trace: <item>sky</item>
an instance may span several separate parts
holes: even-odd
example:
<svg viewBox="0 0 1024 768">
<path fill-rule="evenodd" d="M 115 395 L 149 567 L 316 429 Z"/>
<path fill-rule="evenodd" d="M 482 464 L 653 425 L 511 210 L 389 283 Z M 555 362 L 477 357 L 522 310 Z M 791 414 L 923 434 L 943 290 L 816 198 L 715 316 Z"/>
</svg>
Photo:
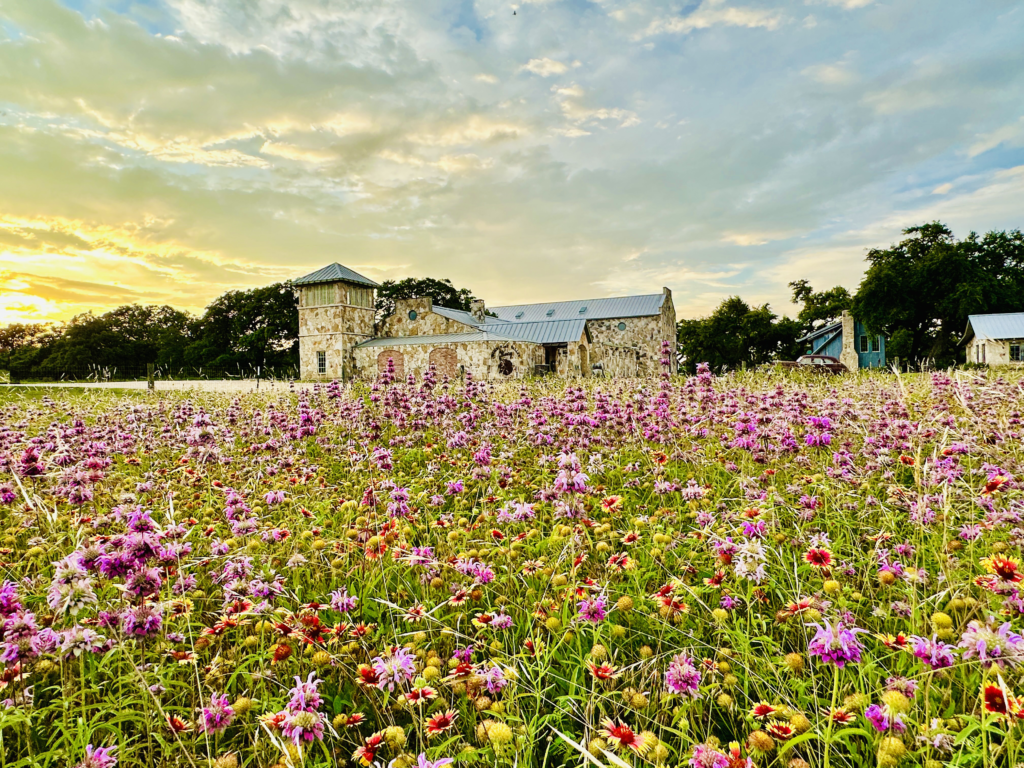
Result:
<svg viewBox="0 0 1024 768">
<path fill-rule="evenodd" d="M 1018 0 L 691 0 L 684 2 L 595 0 L 0 0 L 0 322 L 59 320 L 132 302 L 166 304 L 197 312 L 220 293 L 294 278 L 336 261 L 374 279 L 448 278 L 494 305 L 672 291 L 679 318 L 703 316 L 730 294 L 793 316 L 788 282 L 806 278 L 818 290 L 838 285 L 857 290 L 867 249 L 899 241 L 903 227 L 941 219 L 957 234 L 1024 227 L 1024 4 Z"/>
</svg>

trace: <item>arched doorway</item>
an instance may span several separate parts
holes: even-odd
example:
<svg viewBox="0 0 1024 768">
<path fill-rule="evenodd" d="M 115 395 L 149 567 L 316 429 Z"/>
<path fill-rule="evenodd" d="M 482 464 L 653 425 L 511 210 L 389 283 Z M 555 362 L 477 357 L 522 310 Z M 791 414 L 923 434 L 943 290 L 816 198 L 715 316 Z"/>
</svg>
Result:
<svg viewBox="0 0 1024 768">
<path fill-rule="evenodd" d="M 402 352 L 393 350 L 386 350 L 378 355 L 377 359 L 378 375 L 383 375 L 387 370 L 389 359 L 393 360 L 394 372 L 396 379 L 404 378 L 404 356 Z"/>
<path fill-rule="evenodd" d="M 435 367 L 437 375 L 442 377 L 455 378 L 458 365 L 457 353 L 454 349 L 446 347 L 440 347 L 432 350 L 429 355 L 429 363 Z"/>
<path fill-rule="evenodd" d="M 587 347 L 581 344 L 578 349 L 579 353 L 581 376 L 587 376 L 590 374 L 589 367 L 589 355 Z"/>
</svg>

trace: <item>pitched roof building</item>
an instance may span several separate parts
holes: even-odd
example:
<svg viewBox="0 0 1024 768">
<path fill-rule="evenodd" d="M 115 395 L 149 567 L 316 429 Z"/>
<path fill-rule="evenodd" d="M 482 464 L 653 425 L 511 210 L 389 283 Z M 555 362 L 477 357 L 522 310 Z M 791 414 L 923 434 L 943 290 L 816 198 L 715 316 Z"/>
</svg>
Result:
<svg viewBox="0 0 1024 768">
<path fill-rule="evenodd" d="M 983 363 L 990 365 L 1021 365 L 1024 360 L 1024 313 L 1003 313 L 997 314 L 970 315 L 961 344 L 966 344 L 967 348 L 966 358 L 968 362 Z"/>
<path fill-rule="evenodd" d="M 585 377 L 597 371 L 604 375 L 642 375 L 656 372 L 662 363 L 662 344 L 667 341 L 669 366 L 675 371 L 676 318 L 670 289 L 649 295 L 486 308 L 483 301 L 475 301 L 470 311 L 434 306 L 428 297 L 397 301 L 394 313 L 375 325 L 373 308 L 376 283 L 341 265 L 332 264 L 294 281 L 299 300 L 300 367 L 302 379 L 372 378 L 392 367 L 395 375 L 421 374 L 433 366 L 440 375 L 452 377 L 469 370 L 476 378 L 508 378 L 546 372 Z"/>
</svg>

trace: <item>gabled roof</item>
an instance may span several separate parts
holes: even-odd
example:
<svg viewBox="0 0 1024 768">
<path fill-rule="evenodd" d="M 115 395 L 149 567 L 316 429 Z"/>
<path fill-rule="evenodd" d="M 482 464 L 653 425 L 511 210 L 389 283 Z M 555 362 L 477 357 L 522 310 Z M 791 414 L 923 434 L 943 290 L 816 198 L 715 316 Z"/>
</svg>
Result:
<svg viewBox="0 0 1024 768">
<path fill-rule="evenodd" d="M 1011 339 L 1024 339 L 1024 312 L 1020 313 L 1008 313 L 969 315 L 966 330 L 960 344 L 966 343 L 975 336 L 982 339 L 1000 340 Z"/>
<path fill-rule="evenodd" d="M 520 305 L 488 308 L 501 320 L 512 323 L 545 322 L 575 319 L 603 319 L 654 316 L 658 315 L 666 297 L 664 293 L 647 295 Z"/>
<path fill-rule="evenodd" d="M 818 338 L 824 335 L 832 333 L 842 329 L 842 322 L 841 320 L 834 323 L 824 326 L 809 333 L 798 339 L 797 342 L 810 341 Z"/>
<path fill-rule="evenodd" d="M 377 283 L 338 263 L 332 263 L 314 272 L 292 281 L 293 285 L 308 285 L 322 283 L 341 281 L 356 283 L 375 288 L 380 287 Z"/>
</svg>

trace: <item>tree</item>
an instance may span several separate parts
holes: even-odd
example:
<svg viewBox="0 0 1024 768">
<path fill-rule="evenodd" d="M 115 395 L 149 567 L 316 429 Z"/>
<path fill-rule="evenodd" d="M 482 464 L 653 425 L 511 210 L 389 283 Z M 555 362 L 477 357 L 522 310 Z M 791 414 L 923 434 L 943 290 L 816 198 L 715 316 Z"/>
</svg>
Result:
<svg viewBox="0 0 1024 768">
<path fill-rule="evenodd" d="M 745 364 L 755 366 L 779 359 L 792 359 L 800 352 L 796 340 L 801 334 L 801 323 L 783 316 L 780 320 L 766 305 L 751 308 L 737 295 L 724 300 L 709 317 L 680 321 L 677 328 L 678 351 L 684 368 L 693 373 L 698 363 L 707 362 L 713 370 L 736 369 Z"/>
<path fill-rule="evenodd" d="M 231 291 L 222 295 L 208 306 L 202 318 L 198 321 L 194 341 L 188 347 L 185 358 L 189 365 L 250 371 L 298 366 L 298 300 L 289 283 L 280 283 L 246 291 Z"/>
<path fill-rule="evenodd" d="M 475 297 L 469 289 L 456 289 L 449 279 L 419 278 L 406 278 L 397 282 L 390 280 L 384 281 L 377 290 L 377 296 L 375 305 L 376 319 L 378 324 L 394 313 L 396 300 L 424 297 L 430 297 L 434 305 L 454 309 L 469 311 Z"/>
<path fill-rule="evenodd" d="M 48 339 L 52 334 L 53 330 L 52 326 L 45 324 L 12 323 L 0 328 L 0 365 L 9 370 L 13 365 L 24 364 L 25 360 L 18 360 L 40 349 L 44 340 Z"/>
<path fill-rule="evenodd" d="M 1018 230 L 1011 232 L 990 232 L 981 239 L 972 231 L 964 241 L 957 241 L 948 227 L 938 221 L 903 230 L 909 237 L 886 249 L 872 249 L 867 255 L 868 269 L 853 302 L 853 312 L 872 332 L 886 335 L 888 355 L 910 361 L 933 359 L 938 365 L 948 365 L 964 359 L 964 351 L 959 342 L 970 314 L 1024 311 L 1024 235 Z"/>
<path fill-rule="evenodd" d="M 826 291 L 815 292 L 807 280 L 799 280 L 789 283 L 792 293 L 794 303 L 804 304 L 798 315 L 797 320 L 803 325 L 803 331 L 807 333 L 836 321 L 842 317 L 842 311 L 852 309 L 852 297 L 846 288 L 838 286 Z"/>
</svg>

